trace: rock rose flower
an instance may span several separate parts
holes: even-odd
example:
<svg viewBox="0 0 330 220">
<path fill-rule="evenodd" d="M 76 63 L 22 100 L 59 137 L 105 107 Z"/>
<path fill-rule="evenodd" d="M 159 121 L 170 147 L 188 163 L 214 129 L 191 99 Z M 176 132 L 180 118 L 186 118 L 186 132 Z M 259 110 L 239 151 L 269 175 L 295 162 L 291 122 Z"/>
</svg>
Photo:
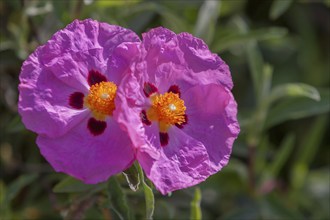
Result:
<svg viewBox="0 0 330 220">
<path fill-rule="evenodd" d="M 233 143 L 239 132 L 239 125 L 236 118 L 237 110 L 237 105 L 231 92 L 233 85 L 229 69 L 221 58 L 211 53 L 203 41 L 187 33 L 176 34 L 164 28 L 155 28 L 144 34 L 141 47 L 140 61 L 132 67 L 131 76 L 117 92 L 118 98 L 116 108 L 120 109 L 117 119 L 130 135 L 133 144 L 136 149 L 136 157 L 148 177 L 162 194 L 197 184 L 203 181 L 209 176 L 217 172 L 228 163 Z"/>
<path fill-rule="evenodd" d="M 87 19 L 83 21 L 75 21 L 62 30 L 58 31 L 46 44 L 36 49 L 23 64 L 20 76 L 19 92 L 20 92 L 18 108 L 25 126 L 38 134 L 37 143 L 42 154 L 55 170 L 66 173 L 82 180 L 86 183 L 96 183 L 107 180 L 108 177 L 129 167 L 135 160 L 134 152 L 127 133 L 120 129 L 119 125 L 113 118 L 117 111 L 116 102 L 116 91 L 121 87 L 121 80 L 129 71 L 131 57 L 135 57 L 137 52 L 137 44 L 140 40 L 136 34 L 129 30 L 116 26 Z"/>
</svg>

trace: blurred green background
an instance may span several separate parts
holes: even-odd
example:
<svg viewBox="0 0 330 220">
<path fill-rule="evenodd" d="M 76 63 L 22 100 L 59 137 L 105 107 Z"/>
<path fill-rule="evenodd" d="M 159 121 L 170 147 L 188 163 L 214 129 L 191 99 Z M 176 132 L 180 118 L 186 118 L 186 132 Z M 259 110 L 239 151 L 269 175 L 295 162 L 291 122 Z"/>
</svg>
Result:
<svg viewBox="0 0 330 220">
<path fill-rule="evenodd" d="M 153 27 L 164 26 L 177 33 L 188 32 L 203 39 L 208 44 L 211 51 L 220 55 L 230 67 L 235 86 L 233 92 L 239 107 L 240 135 L 235 143 L 229 165 L 198 186 L 175 192 L 168 196 L 162 196 L 155 190 L 155 208 L 154 219 L 208 219 L 285 219 L 330 219 L 329 189 L 330 181 L 329 165 L 330 155 L 329 127 L 330 91 L 330 0 L 267 0 L 179 1 L 79 0 L 0 0 L 1 31 L 0 36 L 0 123 L 0 220 L 25 219 L 118 219 L 122 218 L 141 219 L 146 218 L 144 196 L 142 189 L 135 192 L 130 189 L 123 174 L 119 174 L 116 179 L 111 179 L 112 184 L 85 185 L 63 174 L 56 173 L 41 156 L 35 142 L 36 135 L 25 129 L 17 112 L 18 77 L 22 63 L 36 47 L 43 44 L 57 31 L 63 28 L 74 19 L 91 18 L 132 29 L 140 35 Z M 134 179 L 133 173 L 129 179 L 133 185 Z"/>
</svg>

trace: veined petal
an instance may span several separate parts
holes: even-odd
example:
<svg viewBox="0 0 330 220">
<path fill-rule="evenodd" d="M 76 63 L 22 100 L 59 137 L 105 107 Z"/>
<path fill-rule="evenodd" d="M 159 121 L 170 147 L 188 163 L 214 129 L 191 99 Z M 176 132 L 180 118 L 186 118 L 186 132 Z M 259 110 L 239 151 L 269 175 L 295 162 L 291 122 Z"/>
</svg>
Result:
<svg viewBox="0 0 330 220">
<path fill-rule="evenodd" d="M 236 115 L 237 113 L 237 105 L 232 95 L 228 90 L 228 89 L 216 84 L 211 84 L 209 85 L 202 85 L 193 87 L 185 92 L 182 96 L 187 107 L 187 115 L 189 115 L 189 123 L 186 124 L 182 130 L 188 135 L 193 138 L 200 141 L 205 147 L 208 153 L 210 159 L 213 172 L 219 171 L 223 166 L 227 165 L 232 149 L 232 145 L 240 130 Z"/>
<path fill-rule="evenodd" d="M 36 56 L 32 55 L 28 58 L 23 65 L 20 77 L 19 93 L 20 92 L 18 107 L 18 110 L 26 127 L 31 130 L 40 134 L 47 135 L 51 137 L 57 137 L 62 135 L 78 124 L 82 120 L 88 116 L 88 109 L 83 109 L 79 110 L 69 105 L 70 97 L 76 90 L 68 86 L 58 79 L 49 71 L 41 66 Z"/>
<path fill-rule="evenodd" d="M 87 19 L 82 21 L 76 20 L 63 29 L 54 34 L 52 38 L 48 41 L 46 45 L 42 47 L 39 55 L 43 65 L 50 69 L 56 77 L 74 88 L 79 89 L 82 85 L 88 91 L 89 86 L 86 80 L 91 69 L 94 69 L 106 75 L 110 81 L 112 80 L 111 75 L 112 73 L 108 71 L 107 63 L 109 58 L 112 59 L 114 50 L 121 44 L 125 42 L 138 42 L 140 41 L 138 37 L 134 32 L 116 25 L 111 25 L 89 19 Z"/>
<path fill-rule="evenodd" d="M 131 145 L 131 143 L 125 132 L 120 129 L 118 125 L 114 120 L 109 118 L 106 122 L 107 126 L 102 134 L 95 136 L 88 129 L 87 120 L 82 121 L 81 123 L 71 130 L 71 132 L 60 137 L 55 138 L 51 138 L 41 135 L 38 136 L 37 143 L 42 154 L 57 172 L 63 172 L 75 177 L 87 183 L 92 184 L 98 183 L 106 180 L 112 175 L 119 173 L 129 167 L 135 161 L 134 151 Z"/>
<path fill-rule="evenodd" d="M 171 128 L 168 133 L 169 141 L 166 146 L 161 146 L 158 134 L 158 128 L 155 124 L 150 127 L 146 128 L 146 137 L 147 145 L 141 147 L 138 152 L 137 157 L 147 176 L 154 184 L 159 191 L 164 195 L 175 190 L 195 185 L 205 180 L 210 175 L 209 164 L 210 163 L 208 154 L 203 144 L 187 135 L 182 131 L 175 127 Z"/>
</svg>

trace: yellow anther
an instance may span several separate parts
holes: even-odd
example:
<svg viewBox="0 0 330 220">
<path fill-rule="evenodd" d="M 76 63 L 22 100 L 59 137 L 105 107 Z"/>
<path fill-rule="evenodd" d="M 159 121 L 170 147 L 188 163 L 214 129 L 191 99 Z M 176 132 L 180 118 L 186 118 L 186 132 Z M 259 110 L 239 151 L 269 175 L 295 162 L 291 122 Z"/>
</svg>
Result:
<svg viewBox="0 0 330 220">
<path fill-rule="evenodd" d="M 101 82 L 95 84 L 90 87 L 90 91 L 88 95 L 85 99 L 84 103 L 92 112 L 94 117 L 99 120 L 105 120 L 106 116 L 109 115 L 111 116 L 115 108 L 115 105 L 114 100 L 116 96 L 117 85 L 112 82 Z"/>
<path fill-rule="evenodd" d="M 171 125 L 178 124 L 180 125 L 185 122 L 185 112 L 186 108 L 184 104 L 184 102 L 179 96 L 179 95 L 171 92 L 167 92 L 164 94 L 156 94 L 150 97 L 152 105 L 151 106 L 147 112 L 147 118 L 152 121 L 158 121 L 159 123 L 160 131 L 162 132 L 166 132 L 167 130 Z"/>
</svg>

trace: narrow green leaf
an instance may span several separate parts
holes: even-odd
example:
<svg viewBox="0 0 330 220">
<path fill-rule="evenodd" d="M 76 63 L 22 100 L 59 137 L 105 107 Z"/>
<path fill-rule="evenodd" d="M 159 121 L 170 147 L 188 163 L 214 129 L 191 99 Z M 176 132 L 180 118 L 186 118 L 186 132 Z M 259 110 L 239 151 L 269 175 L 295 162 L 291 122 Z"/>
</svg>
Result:
<svg viewBox="0 0 330 220">
<path fill-rule="evenodd" d="M 138 171 L 134 165 L 133 165 L 128 169 L 126 169 L 126 170 L 122 172 L 125 177 L 128 184 L 131 190 L 136 191 L 139 189 L 140 179 L 138 172 Z"/>
<path fill-rule="evenodd" d="M 202 197 L 201 191 L 200 188 L 196 187 L 195 190 L 193 200 L 192 200 L 190 205 L 191 207 L 190 219 L 193 220 L 201 220 L 202 218 L 202 213 L 200 205 Z"/>
<path fill-rule="evenodd" d="M 270 13 L 270 18 L 274 20 L 278 18 L 287 11 L 290 6 L 293 2 L 293 0 L 274 0 L 271 6 Z"/>
<path fill-rule="evenodd" d="M 259 203 L 259 207 L 260 211 L 259 212 L 261 216 L 255 219 L 303 219 L 303 217 L 296 208 L 286 201 L 283 201 L 283 198 L 278 196 L 278 194 L 268 194 L 270 195 L 264 197 L 260 200 L 258 201 Z"/>
<path fill-rule="evenodd" d="M 269 170 L 273 178 L 277 177 L 280 171 L 284 165 L 287 161 L 291 153 L 294 148 L 295 139 L 295 135 L 291 133 L 287 135 L 281 144 L 279 150 L 274 158 L 274 160 L 271 164 Z"/>
<path fill-rule="evenodd" d="M 209 1 L 204 1 L 204 2 L 199 11 L 195 28 L 194 32 L 196 36 L 201 38 L 205 40 L 206 42 L 210 43 L 212 39 L 214 32 L 217 19 L 219 15 L 221 3 L 221 1 L 215 0 L 207 0 Z"/>
<path fill-rule="evenodd" d="M 273 89 L 269 98 L 271 103 L 272 102 L 279 100 L 278 99 L 286 97 L 305 97 L 318 101 L 320 100 L 320 95 L 317 89 L 309 85 L 301 83 L 286 83 L 288 84 L 283 84 L 278 86 Z"/>
<path fill-rule="evenodd" d="M 111 207 L 115 212 L 118 215 L 119 219 L 123 220 L 130 219 L 130 212 L 127 201 L 126 194 L 125 194 L 116 178 L 117 177 L 111 177 L 108 182 L 108 186 L 107 186 L 110 204 L 111 204 Z"/>
<path fill-rule="evenodd" d="M 121 7 L 126 6 L 127 8 L 127 4 L 136 4 L 140 2 L 140 0 L 128 1 L 123 0 L 115 1 L 107 0 L 109 1 L 95 1 L 95 3 L 98 9 L 99 8 L 116 7 Z"/>
<path fill-rule="evenodd" d="M 57 184 L 55 186 L 52 190 L 56 193 L 66 193 L 81 192 L 89 190 L 101 185 L 103 184 L 95 184 L 97 185 L 89 184 L 85 184 L 82 182 L 72 177 L 69 176 L 67 177 Z"/>
<path fill-rule="evenodd" d="M 163 19 L 162 21 L 165 27 L 166 27 L 177 33 L 183 32 L 185 31 L 189 31 L 188 26 L 189 28 L 189 26 L 185 20 L 178 16 L 170 10 L 164 7 L 157 7 L 157 12 L 160 14 Z"/>
<path fill-rule="evenodd" d="M 253 84 L 255 95 L 257 98 L 257 103 L 260 103 L 261 99 L 261 91 L 260 93 L 262 82 L 262 74 L 265 66 L 263 58 L 261 53 L 258 47 L 257 42 L 256 40 L 252 40 L 246 44 L 245 47 L 245 51 L 247 58 Z M 237 17 L 232 21 L 238 26 L 240 33 L 244 34 L 248 33 L 249 29 L 249 28 L 245 21 L 241 17 Z"/>
<path fill-rule="evenodd" d="M 139 172 L 139 176 L 140 176 L 144 191 L 145 198 L 146 204 L 146 219 L 150 220 L 153 219 L 154 207 L 155 202 L 154 199 L 154 195 L 152 190 L 146 183 L 144 179 L 144 176 L 143 171 L 140 165 L 137 165 L 137 168 Z"/>
<path fill-rule="evenodd" d="M 330 89 L 319 89 L 320 101 L 316 101 L 312 99 L 302 98 L 292 98 L 283 100 L 279 103 L 270 109 L 266 122 L 266 128 L 269 128 L 273 126 L 281 123 L 288 120 L 298 119 L 319 114 L 329 112 L 330 110 Z"/>
<path fill-rule="evenodd" d="M 308 169 L 318 150 L 321 144 L 322 138 L 325 134 L 326 128 L 329 122 L 329 118 L 328 115 L 323 115 L 318 117 L 313 125 L 311 126 L 310 131 L 307 135 L 303 137 L 302 143 L 303 143 L 298 152 L 296 156 L 296 160 L 293 166 L 292 172 L 291 179 L 293 187 L 297 189 L 301 188 L 305 182 L 306 177 L 308 173 Z"/>
<path fill-rule="evenodd" d="M 260 41 L 265 40 L 276 39 L 284 37 L 288 32 L 287 29 L 280 27 L 271 27 L 267 28 L 262 28 L 255 30 L 251 30 L 246 33 L 239 33 L 235 32 L 235 33 L 228 34 L 217 39 L 216 43 L 212 46 L 212 49 L 216 52 L 222 52 L 234 46 L 238 46 L 243 45 L 251 41 Z"/>
<path fill-rule="evenodd" d="M 303 144 L 298 155 L 297 156 L 298 160 L 302 163 L 310 164 L 315 156 L 318 148 L 321 144 L 322 138 L 325 134 L 326 128 L 329 124 L 329 116 L 327 115 L 323 115 L 318 117 L 310 129 L 308 134 L 306 136 L 302 137 L 303 139 L 302 144 L 303 142 Z"/>
<path fill-rule="evenodd" d="M 27 175 L 22 175 L 11 184 L 9 185 L 7 189 L 7 193 L 6 202 L 8 202 L 8 203 L 17 196 L 20 191 L 26 186 L 30 184 L 37 178 L 37 174 L 25 174 Z"/>
</svg>

